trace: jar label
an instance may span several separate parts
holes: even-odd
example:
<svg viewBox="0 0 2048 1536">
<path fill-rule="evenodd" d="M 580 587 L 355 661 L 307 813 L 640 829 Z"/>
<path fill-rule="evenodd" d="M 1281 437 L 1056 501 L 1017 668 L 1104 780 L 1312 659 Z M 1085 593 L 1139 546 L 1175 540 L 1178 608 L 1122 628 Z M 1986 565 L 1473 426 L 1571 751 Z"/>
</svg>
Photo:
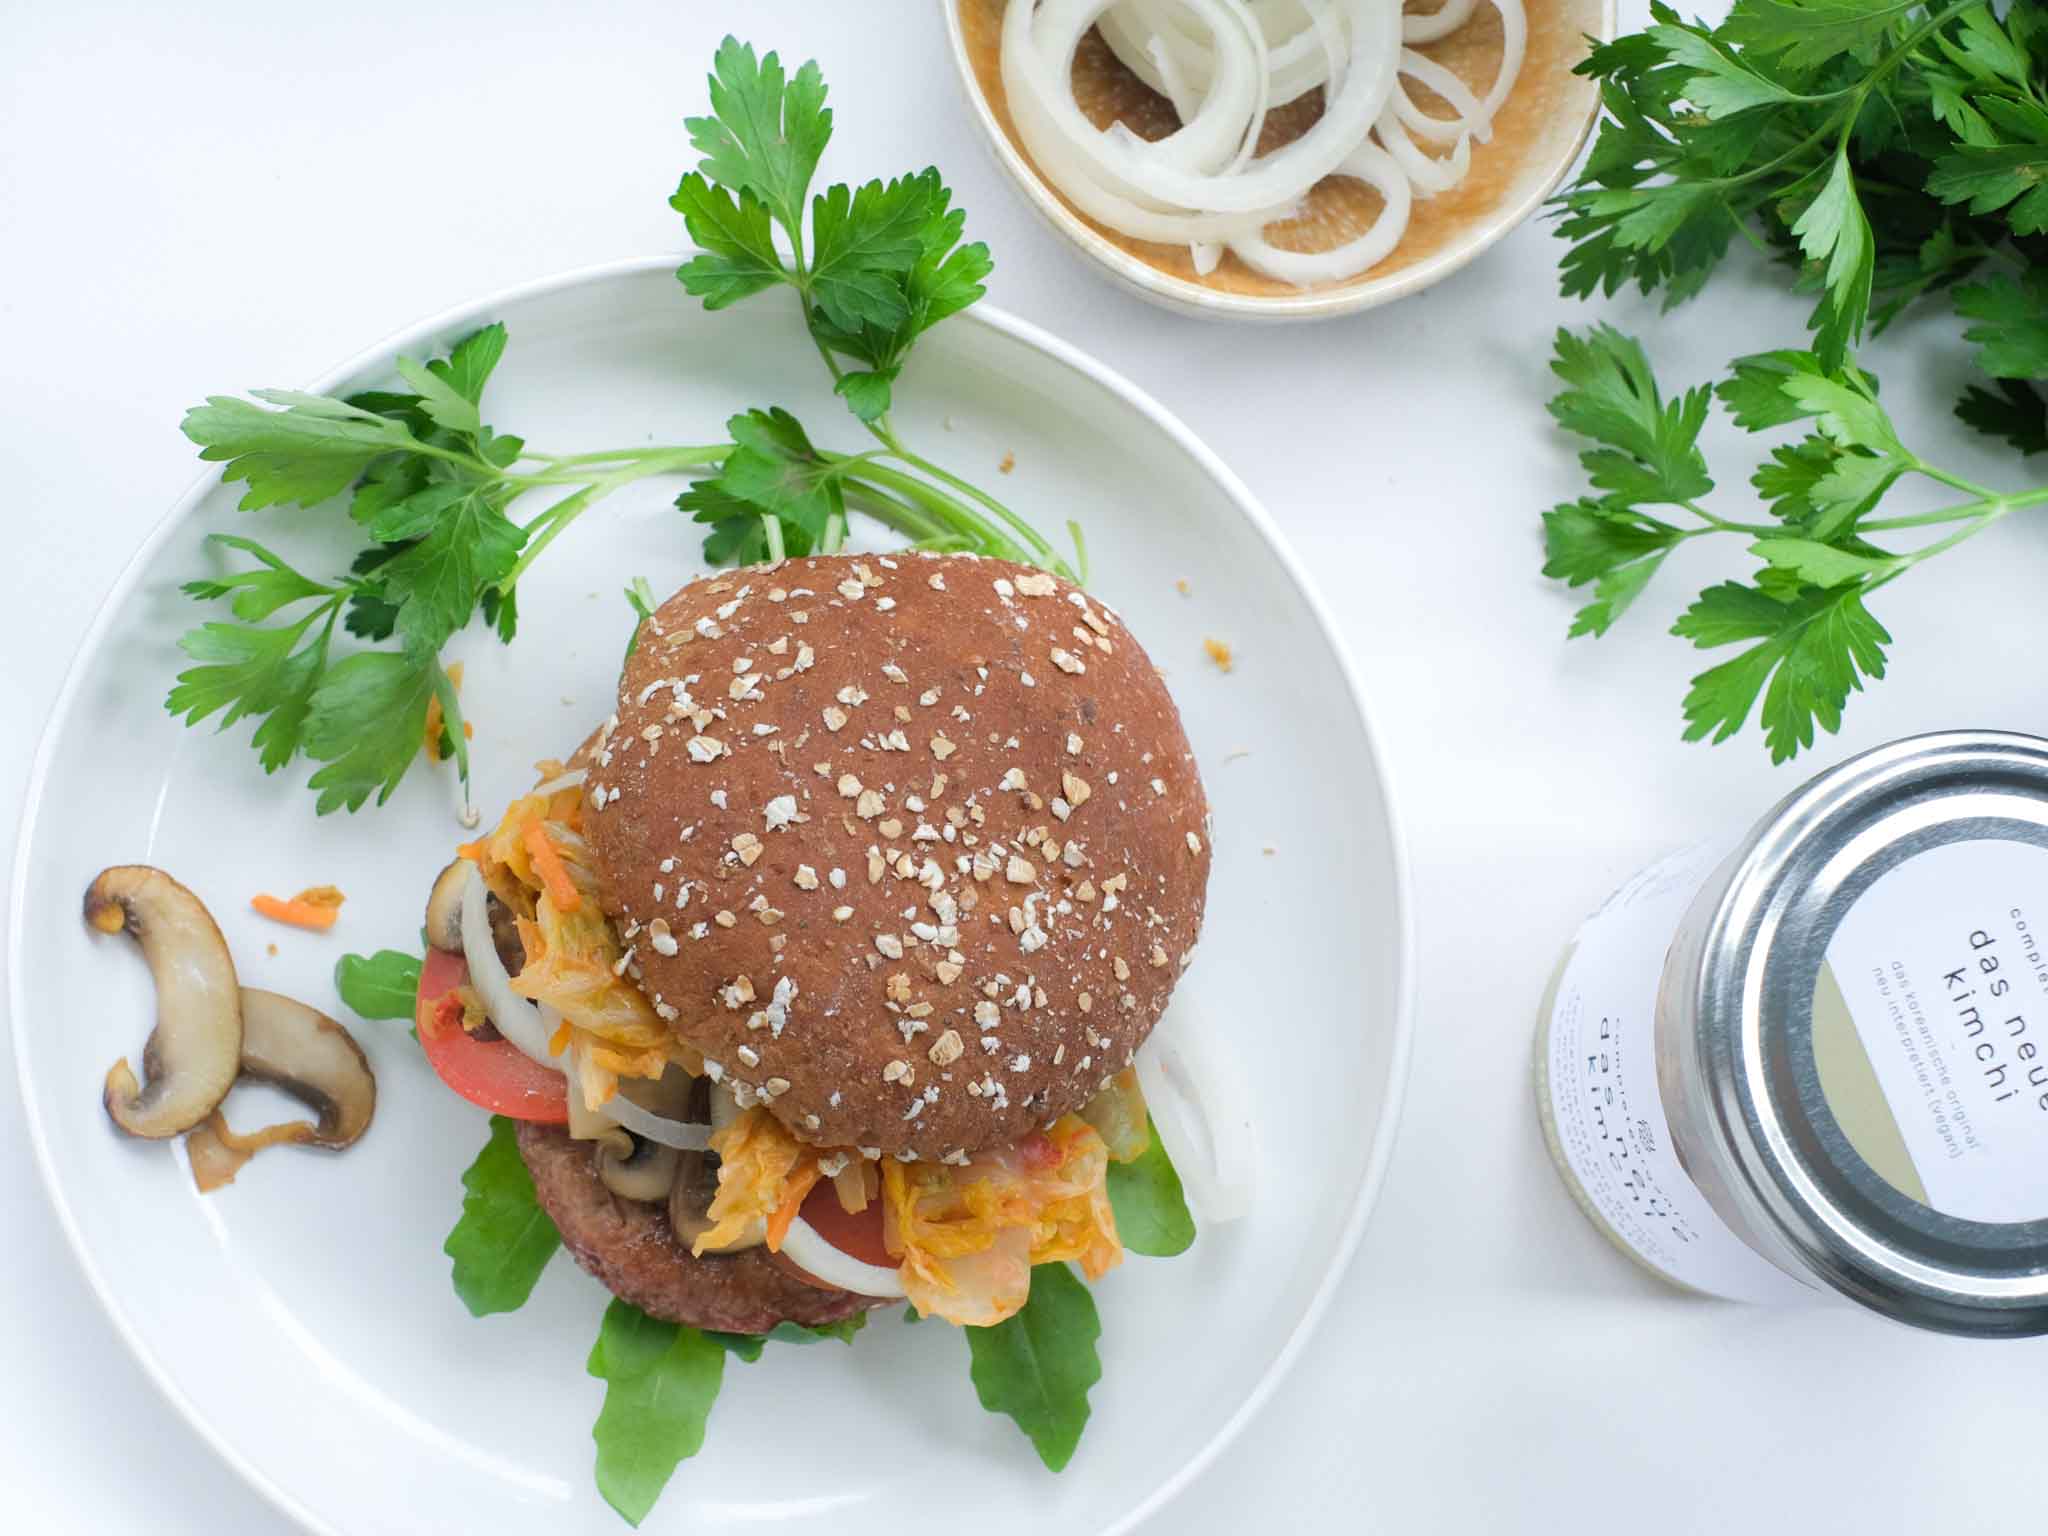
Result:
<svg viewBox="0 0 2048 1536">
<path fill-rule="evenodd" d="M 1721 860 L 1721 848 L 1704 847 L 1677 854 L 1634 877 L 1582 926 L 1561 975 L 1548 1024 L 1546 1051 L 1548 1103 L 1543 1105 L 1578 1191 L 1612 1234 L 1654 1270 L 1694 1290 L 1757 1302 L 1811 1298 L 1812 1292 L 1754 1251 L 1724 1222 L 1679 1163 L 1658 1084 L 1654 1041 L 1656 1002 L 1666 954 L 1694 897 Z"/>
<path fill-rule="evenodd" d="M 1879 877 L 1849 910 L 1829 940 L 1827 961 L 1928 1205 L 1946 1215 L 2005 1224 L 2048 1217 L 2048 849 L 2014 841 L 1985 839 L 1944 844 L 1915 855 Z M 1854 1104 L 1831 1104 L 1854 1144 Z"/>
</svg>

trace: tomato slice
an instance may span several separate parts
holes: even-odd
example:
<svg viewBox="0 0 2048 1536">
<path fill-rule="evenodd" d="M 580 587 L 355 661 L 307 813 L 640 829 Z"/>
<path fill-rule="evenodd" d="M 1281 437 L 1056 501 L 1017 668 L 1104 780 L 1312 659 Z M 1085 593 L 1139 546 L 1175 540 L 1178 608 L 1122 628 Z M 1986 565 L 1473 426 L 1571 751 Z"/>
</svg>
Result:
<svg viewBox="0 0 2048 1536">
<path fill-rule="evenodd" d="M 423 963 L 416 1007 L 416 1026 L 425 1056 L 445 1084 L 464 1099 L 490 1111 L 516 1119 L 561 1125 L 569 1119 L 564 1075 L 536 1063 L 504 1039 L 480 1041 L 460 1027 L 459 1020 L 436 1020 L 447 995 L 468 980 L 467 964 L 462 956 L 430 948 Z"/>
<path fill-rule="evenodd" d="M 882 1204 L 880 1197 L 871 1198 L 865 1208 L 857 1213 L 845 1212 L 830 1180 L 821 1179 L 809 1192 L 799 1210 L 800 1216 L 824 1241 L 851 1257 L 884 1269 L 895 1270 L 900 1262 L 888 1254 L 883 1239 Z"/>
</svg>

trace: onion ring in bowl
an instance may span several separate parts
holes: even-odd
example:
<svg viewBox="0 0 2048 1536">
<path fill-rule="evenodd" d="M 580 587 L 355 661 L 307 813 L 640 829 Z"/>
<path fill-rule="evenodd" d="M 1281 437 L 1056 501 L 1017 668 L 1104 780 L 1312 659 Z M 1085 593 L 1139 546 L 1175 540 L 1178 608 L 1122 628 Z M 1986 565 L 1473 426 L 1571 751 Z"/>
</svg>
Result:
<svg viewBox="0 0 2048 1536">
<path fill-rule="evenodd" d="M 1037 27 L 1014 6 L 1006 10 L 1004 36 L 1005 82 L 1014 107 L 1020 84 L 1037 98 L 1053 126 L 1100 181 L 1116 190 L 1221 215 L 1295 203 L 1363 141 L 1392 94 L 1400 41 L 1397 13 L 1375 0 L 1344 0 L 1354 64 L 1314 125 L 1298 139 L 1231 175 L 1192 174 L 1139 160 L 1088 122 L 1072 95 L 1071 68 L 1081 37 L 1116 0 L 1045 0 Z M 1213 0 L 1180 0 L 1185 4 L 1210 4 Z M 1021 45 L 1011 47 L 1013 31 Z"/>
<path fill-rule="evenodd" d="M 1377 264 L 1395 249 L 1407 229 L 1411 207 L 1410 180 L 1391 156 L 1369 145 L 1361 145 L 1339 170 L 1379 190 L 1385 204 L 1371 226 L 1361 235 L 1339 246 L 1319 251 L 1299 252 L 1272 246 L 1263 233 L 1231 241 L 1230 249 L 1251 268 L 1269 277 L 1299 285 L 1342 280 Z"/>
<path fill-rule="evenodd" d="M 1402 124 L 1416 135 L 1438 143 L 1451 144 L 1466 135 L 1484 144 L 1491 137 L 1492 123 L 1479 96 L 1449 68 L 1412 49 L 1402 49 L 1398 73 L 1417 80 L 1456 109 L 1459 115 L 1453 118 L 1436 118 L 1424 112 L 1397 81 L 1390 106 Z"/>
<path fill-rule="evenodd" d="M 1409 178 L 1415 199 L 1423 200 L 1461 184 L 1470 170 L 1470 138 L 1460 138 L 1449 156 L 1441 158 L 1429 155 L 1411 140 L 1391 106 L 1374 130 L 1381 144 Z"/>
<path fill-rule="evenodd" d="M 1288 215 L 1286 206 L 1246 213 L 1218 214 L 1176 213 L 1146 206 L 1101 184 L 1034 93 L 1040 89 L 1028 4 L 1021 0 L 1006 9 L 1002 36 L 1001 63 L 1005 91 L 1019 139 L 1040 170 L 1083 215 L 1132 238 L 1171 245 L 1226 240 Z"/>
<path fill-rule="evenodd" d="M 1404 14 L 1402 20 L 1402 38 L 1407 43 L 1424 43 L 1439 40 L 1463 26 L 1477 8 L 1477 0 L 1446 0 L 1436 11 L 1419 14 Z"/>
</svg>

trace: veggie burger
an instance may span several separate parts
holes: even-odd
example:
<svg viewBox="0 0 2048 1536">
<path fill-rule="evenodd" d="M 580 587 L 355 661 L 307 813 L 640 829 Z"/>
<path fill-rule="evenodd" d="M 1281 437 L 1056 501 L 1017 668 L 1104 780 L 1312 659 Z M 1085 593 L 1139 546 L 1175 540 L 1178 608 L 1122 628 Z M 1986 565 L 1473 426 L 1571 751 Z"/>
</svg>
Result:
<svg viewBox="0 0 2048 1536">
<path fill-rule="evenodd" d="M 1025 1305 L 1034 1264 L 1075 1261 L 1092 1280 L 1123 1257 L 1105 1184 L 1109 1164 L 1144 1152 L 1148 1120 L 1132 1066 L 1197 943 L 1210 865 L 1208 807 L 1191 748 L 1159 672 L 1112 611 L 1050 573 L 971 555 L 820 556 L 691 582 L 645 620 L 623 671 L 615 713 L 442 874 L 430 902 L 417 1025 L 435 1069 L 462 1097 L 521 1122 L 518 1143 L 540 1201 L 582 1266 L 647 1314 L 696 1327 L 759 1334 L 786 1320 L 817 1327 L 896 1298 L 962 1325 L 994 1325 Z"/>
</svg>

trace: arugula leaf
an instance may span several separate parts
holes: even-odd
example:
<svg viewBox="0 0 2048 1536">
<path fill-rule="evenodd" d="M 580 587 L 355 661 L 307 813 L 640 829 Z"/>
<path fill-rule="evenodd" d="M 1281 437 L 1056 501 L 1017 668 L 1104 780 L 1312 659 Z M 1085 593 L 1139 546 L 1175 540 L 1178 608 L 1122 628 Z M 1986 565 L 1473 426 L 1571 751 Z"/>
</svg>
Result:
<svg viewBox="0 0 2048 1536">
<path fill-rule="evenodd" d="M 860 1312 L 834 1323 L 812 1326 L 802 1325 L 787 1321 L 777 1324 L 765 1337 L 771 1341 L 805 1345 L 834 1340 L 849 1346 L 865 1327 L 868 1319 L 867 1312 Z"/>
<path fill-rule="evenodd" d="M 530 1174 L 517 1149 L 515 1124 L 509 1118 L 493 1115 L 488 1142 L 462 1178 L 464 1194 L 461 1216 L 442 1248 L 452 1262 L 452 1281 L 457 1295 L 473 1317 L 513 1311 L 523 1305 L 561 1242 L 558 1231 L 538 1202 Z"/>
<path fill-rule="evenodd" d="M 616 1298 L 608 1306 L 587 1364 L 588 1374 L 607 1383 L 603 1404 L 592 1431 L 596 1449 L 596 1483 L 602 1496 L 628 1523 L 637 1527 L 653 1507 L 678 1465 L 701 1449 L 710 1412 L 721 1387 L 727 1348 L 714 1336 L 653 1318 Z"/>
<path fill-rule="evenodd" d="M 1806 590 L 1790 601 L 1731 581 L 1706 590 L 1673 627 L 1673 633 L 1704 649 L 1754 640 L 1760 641 L 1736 658 L 1696 676 L 1684 704 L 1687 740 L 1725 740 L 1741 728 L 1763 691 L 1761 718 L 1773 762 L 1783 762 L 1813 743 L 1816 724 L 1830 733 L 1838 730 L 1843 706 L 1864 680 L 1884 677 L 1889 633 L 1866 611 L 1860 585 Z"/>
<path fill-rule="evenodd" d="M 345 1005 L 365 1020 L 414 1019 L 422 962 L 418 956 L 386 949 L 369 956 L 345 953 L 335 965 L 334 984 Z"/>
<path fill-rule="evenodd" d="M 313 692 L 305 715 L 301 745 L 307 754 L 325 765 L 310 778 L 310 787 L 317 791 L 316 812 L 323 815 L 342 805 L 354 812 L 374 792 L 380 805 L 387 800 L 423 745 L 427 702 L 434 692 L 439 666 L 433 655 L 410 650 L 402 652 L 371 651 L 350 656 L 328 670 Z"/>
<path fill-rule="evenodd" d="M 816 62 L 807 62 L 788 80 L 775 52 L 757 60 L 753 49 L 728 35 L 718 49 L 708 87 L 714 116 L 685 119 L 691 141 L 702 157 L 698 170 L 708 179 L 756 196 L 793 235 L 800 228 L 805 197 L 818 161 L 831 134 L 832 113 L 825 105 L 826 89 Z"/>
<path fill-rule="evenodd" d="M 1070 1461 L 1089 1415 L 1087 1391 L 1101 1379 L 1101 1365 L 1095 1348 L 1101 1329 L 1091 1293 L 1064 1263 L 1035 1267 L 1028 1301 L 1020 1311 L 993 1327 L 964 1327 L 972 1359 L 970 1374 L 983 1409 L 1011 1417 L 1031 1440 L 1045 1466 L 1057 1473 Z"/>
<path fill-rule="evenodd" d="M 779 1322 L 765 1334 L 743 1334 L 707 1331 L 704 1335 L 747 1363 L 758 1362 L 767 1343 L 776 1342 L 809 1346 L 830 1339 L 849 1345 L 866 1324 L 867 1313 L 856 1313 L 838 1322 L 813 1327 L 786 1320 Z"/>
<path fill-rule="evenodd" d="M 1127 1250 L 1146 1256 L 1173 1257 L 1189 1249 L 1196 1237 L 1196 1227 L 1184 1199 L 1181 1183 L 1153 1124 L 1148 1117 L 1148 1146 L 1138 1158 L 1126 1163 L 1112 1162 L 1108 1167 L 1107 1188 L 1120 1241 Z"/>
</svg>

